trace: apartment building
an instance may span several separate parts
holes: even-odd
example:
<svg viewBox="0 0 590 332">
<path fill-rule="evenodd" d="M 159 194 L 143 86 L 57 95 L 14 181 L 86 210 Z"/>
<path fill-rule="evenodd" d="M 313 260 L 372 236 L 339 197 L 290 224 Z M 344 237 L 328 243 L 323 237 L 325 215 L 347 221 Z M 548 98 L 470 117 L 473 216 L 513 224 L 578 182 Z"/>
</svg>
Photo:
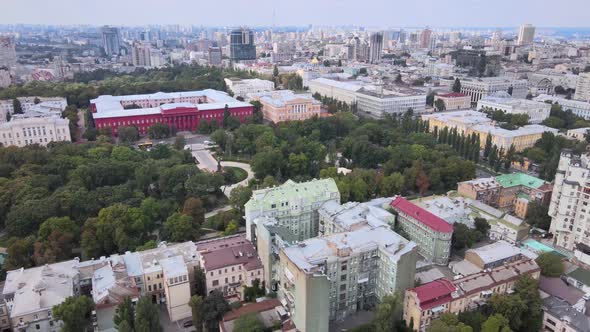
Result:
<svg viewBox="0 0 590 332">
<path fill-rule="evenodd" d="M 553 186 L 543 180 L 524 173 L 513 173 L 509 174 L 504 174 L 496 177 L 496 181 L 500 184 L 501 188 L 498 196 L 497 207 L 501 209 L 505 209 L 513 211 L 516 216 L 522 219 L 525 219 L 528 211 L 528 207 L 531 202 L 536 202 L 543 205 L 548 205 L 552 194 Z"/>
<path fill-rule="evenodd" d="M 231 91 L 235 97 L 241 97 L 246 98 L 248 94 L 255 93 L 268 92 L 274 90 L 275 86 L 274 82 L 268 80 L 256 79 L 244 79 L 230 78 L 232 79 L 225 78 L 224 80 L 229 91 Z"/>
<path fill-rule="evenodd" d="M 554 244 L 572 251 L 577 243 L 590 244 L 590 212 L 587 207 L 590 203 L 590 155 L 586 154 L 580 155 L 573 154 L 571 150 L 563 150 L 561 154 L 557 170 L 555 177 L 553 191 L 549 207 L 549 214 L 552 219 L 550 228 L 550 232 L 554 234 Z"/>
<path fill-rule="evenodd" d="M 254 280 L 258 279 L 261 285 L 265 283 L 263 266 L 254 246 L 251 242 L 247 240 L 244 234 L 243 234 L 195 243 L 201 259 L 201 264 L 206 276 L 206 288 L 208 293 L 214 290 L 220 290 L 224 295 L 229 296 L 238 294 L 243 299 L 243 287 L 248 286 L 252 286 Z"/>
<path fill-rule="evenodd" d="M 82 289 L 85 272 L 91 271 L 91 287 L 90 294 L 95 304 L 94 312 L 96 317 L 95 329 L 102 331 L 115 328 L 113 318 L 116 313 L 117 306 L 123 302 L 126 298 L 130 298 L 132 302 L 137 302 L 140 295 L 140 289 L 138 288 L 134 277 L 129 274 L 123 256 L 117 255 L 112 255 L 109 260 L 105 259 L 99 261 L 81 262 L 78 268 L 80 275 L 80 285 Z"/>
<path fill-rule="evenodd" d="M 319 219 L 318 209 L 326 201 L 332 201 L 340 202 L 340 194 L 334 180 L 328 177 L 328 179 L 314 180 L 301 183 L 297 183 L 291 180 L 286 181 L 283 185 L 254 191 L 252 197 L 245 205 L 246 232 L 248 241 L 256 242 L 256 219 L 260 217 L 272 217 L 277 219 L 278 225 L 287 227 L 294 235 L 297 240 L 301 241 L 318 235 Z"/>
<path fill-rule="evenodd" d="M 288 121 L 300 121 L 310 119 L 319 116 L 321 111 L 321 102 L 316 100 L 309 94 L 295 93 L 289 90 L 276 90 L 278 91 L 256 93 L 252 93 L 247 96 L 253 100 L 261 101 L 262 107 L 262 111 L 264 119 L 271 122 L 276 123 Z"/>
<path fill-rule="evenodd" d="M 439 217 L 452 225 L 460 223 L 472 229 L 475 229 L 475 218 L 482 218 L 486 220 L 490 226 L 488 234 L 489 238 L 493 240 L 504 240 L 514 244 L 527 236 L 530 228 L 523 220 L 513 216 L 504 211 L 501 211 L 491 206 L 470 198 L 465 197 L 451 191 L 441 197 L 437 195 L 420 198 L 411 202 Z"/>
<path fill-rule="evenodd" d="M 408 236 L 410 240 L 416 242 L 418 247 L 418 253 L 426 260 L 441 265 L 447 265 L 450 255 L 451 240 L 453 232 L 453 227 L 443 219 L 416 205 L 402 197 L 398 196 L 391 202 L 390 206 L 396 215 L 396 222 L 399 226 Z"/>
<path fill-rule="evenodd" d="M 458 188 L 457 190 L 460 195 L 474 200 L 480 201 L 485 204 L 490 205 L 496 205 L 499 198 L 500 190 L 500 185 L 493 176 L 489 178 L 479 178 L 458 183 Z"/>
<path fill-rule="evenodd" d="M 498 126 L 482 112 L 467 110 L 458 111 L 442 112 L 422 115 L 422 119 L 428 121 L 431 132 L 437 127 L 439 131 L 445 128 L 456 128 L 460 134 L 468 135 L 475 134 L 480 136 L 481 149 L 485 147 L 487 136 L 491 134 L 492 144 L 507 151 L 513 144 L 517 152 L 533 146 L 541 137 L 543 133 L 548 132 L 557 134 L 559 130 L 545 126 L 536 124 L 524 126 L 514 130 L 504 129 Z"/>
<path fill-rule="evenodd" d="M 524 173 L 513 173 L 509 174 L 504 174 L 496 177 L 475 179 L 458 183 L 458 193 L 463 196 L 478 200 L 488 205 L 507 211 L 512 211 L 518 218 L 525 219 L 530 202 L 535 202 L 545 205 L 549 204 L 553 187 L 551 184 L 540 179 Z"/>
<path fill-rule="evenodd" d="M 278 295 L 280 300 L 285 303 L 297 328 L 302 331 L 327 331 L 330 320 L 343 319 L 360 310 L 366 310 L 375 306 L 383 296 L 397 291 L 402 292 L 413 285 L 416 260 L 416 244 L 405 239 L 391 230 L 389 223 L 393 216 L 380 207 L 361 203 L 349 203 L 342 205 L 336 202 L 328 202 L 323 205 L 321 214 L 325 229 L 325 235 L 300 242 L 280 249 L 278 254 L 280 263 L 278 270 L 279 281 Z"/>
<path fill-rule="evenodd" d="M 445 106 L 445 110 L 449 110 L 468 109 L 471 107 L 471 98 L 465 94 L 459 93 L 448 93 L 446 94 L 441 94 L 434 97 L 438 100 L 442 100 Z"/>
<path fill-rule="evenodd" d="M 524 99 L 513 98 L 505 92 L 500 92 L 493 95 L 485 97 L 479 100 L 477 104 L 477 111 L 501 111 L 507 114 L 524 114 L 528 115 L 530 123 L 537 124 L 541 123 L 550 116 L 551 105 L 543 102 L 540 102 Z"/>
<path fill-rule="evenodd" d="M 86 295 L 93 299 L 95 306 L 93 324 L 96 331 L 107 331 L 114 328 L 113 319 L 118 305 L 128 296 L 134 303 L 142 296 L 148 296 L 152 301 L 165 307 L 171 321 L 175 322 L 192 316 L 188 303 L 194 287 L 194 272 L 197 267 L 203 267 L 206 273 L 207 290 L 219 289 L 230 295 L 241 290 L 241 286 L 251 286 L 254 279 L 258 279 L 264 282 L 262 265 L 254 248 L 242 235 L 237 235 L 198 243 L 188 242 L 169 245 L 163 242 L 156 248 L 138 252 L 127 252 L 81 262 L 77 259 L 26 269 L 22 268 L 8 272 L 2 291 L 3 299 L 0 303 L 0 328 L 6 325 L 19 331 L 59 331 L 62 323 L 52 318 L 52 308 L 71 296 Z"/>
<path fill-rule="evenodd" d="M 550 296 L 543 299 L 542 307 L 543 309 L 543 322 L 542 331 L 553 332 L 563 331 L 564 332 L 569 332 L 590 331 L 590 314 L 586 310 L 586 301 L 582 299 L 579 303 L 571 304 L 564 299 L 556 296 Z"/>
<path fill-rule="evenodd" d="M 585 72 L 587 73 L 580 73 L 576 87 L 576 91 L 574 97 L 574 99 L 586 102 L 590 102 L 590 72 Z"/>
<path fill-rule="evenodd" d="M 461 88 L 460 92 L 471 97 L 471 102 L 475 104 L 481 99 L 485 97 L 501 91 L 506 92 L 515 98 L 520 98 L 524 99 L 527 95 L 528 91 L 528 82 L 525 80 L 515 80 L 504 77 L 483 77 L 481 78 L 465 78 L 461 79 Z"/>
<path fill-rule="evenodd" d="M 406 322 L 413 321 L 415 330 L 422 332 L 426 331 L 431 322 L 445 313 L 453 313 L 457 314 L 464 311 L 473 310 L 486 303 L 493 294 L 504 294 L 511 293 L 517 280 L 525 274 L 537 280 L 540 275 L 540 267 L 531 259 L 524 259 L 508 263 L 499 267 L 471 274 L 455 280 L 439 279 L 405 291 L 403 317 Z"/>
<path fill-rule="evenodd" d="M 369 116 L 376 118 L 382 118 L 387 115 L 402 115 L 411 109 L 415 114 L 424 113 L 426 110 L 426 94 L 422 91 L 405 87 L 394 86 L 387 89 L 382 89 L 379 91 L 375 91 L 364 89 L 357 91 L 357 107 L 358 111 L 362 112 Z"/>
<path fill-rule="evenodd" d="M 140 295 L 151 297 L 152 301 L 156 303 L 165 303 L 171 321 L 176 321 L 190 316 L 191 312 L 188 302 L 191 292 L 191 283 L 194 279 L 194 271 L 197 265 L 200 264 L 200 259 L 193 242 L 186 242 L 168 246 L 170 245 L 163 243 L 157 248 L 139 252 L 139 260 L 140 266 L 135 266 L 131 269 L 141 269 L 144 288 L 144 292 Z"/>
<path fill-rule="evenodd" d="M 8 271 L 3 291 L 4 300 L 8 310 L 11 325 L 15 330 L 28 332 L 37 331 L 43 331 L 56 332 L 60 330 L 63 323 L 53 319 L 52 312 L 53 306 L 62 303 L 67 297 L 79 295 L 80 290 L 79 285 L 78 259 L 26 269 L 22 268 L 12 271 Z"/>
</svg>

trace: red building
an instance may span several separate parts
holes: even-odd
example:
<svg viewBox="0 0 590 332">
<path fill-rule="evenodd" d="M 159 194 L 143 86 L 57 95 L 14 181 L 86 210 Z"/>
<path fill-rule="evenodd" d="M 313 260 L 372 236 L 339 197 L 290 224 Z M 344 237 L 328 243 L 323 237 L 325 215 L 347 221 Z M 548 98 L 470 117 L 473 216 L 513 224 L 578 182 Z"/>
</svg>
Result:
<svg viewBox="0 0 590 332">
<path fill-rule="evenodd" d="M 211 122 L 214 118 L 222 126 L 224 112 L 226 105 L 232 116 L 237 118 L 242 122 L 253 114 L 253 106 L 248 103 L 238 101 L 224 92 L 207 89 L 209 90 L 169 93 L 159 92 L 154 94 L 140 95 L 116 96 L 105 95 L 91 100 L 91 109 L 97 129 L 110 128 L 115 136 L 119 126 L 136 126 L 141 136 L 146 134 L 149 127 L 156 123 L 163 123 L 182 131 L 195 131 L 201 121 Z"/>
</svg>

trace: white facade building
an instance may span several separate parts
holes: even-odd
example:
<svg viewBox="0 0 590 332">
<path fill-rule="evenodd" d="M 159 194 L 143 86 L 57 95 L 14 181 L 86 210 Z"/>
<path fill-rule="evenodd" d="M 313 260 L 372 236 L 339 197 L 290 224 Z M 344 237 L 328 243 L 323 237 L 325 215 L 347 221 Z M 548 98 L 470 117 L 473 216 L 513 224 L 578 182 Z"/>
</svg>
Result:
<svg viewBox="0 0 590 332">
<path fill-rule="evenodd" d="M 426 94 L 418 90 L 403 88 L 404 89 L 387 90 L 383 90 L 383 93 L 377 93 L 363 89 L 357 92 L 357 109 L 362 112 L 372 117 L 381 118 L 386 114 L 395 115 L 401 115 L 412 109 L 414 113 L 424 113 L 426 110 Z"/>
<path fill-rule="evenodd" d="M 465 78 L 460 80 L 461 84 L 461 93 L 469 95 L 471 98 L 472 103 L 477 103 L 480 99 L 498 92 L 506 92 L 515 98 L 525 98 L 528 92 L 528 84 L 526 80 L 515 80 L 503 77 L 485 77 L 483 78 Z"/>
<path fill-rule="evenodd" d="M 31 117 L 27 118 L 16 118 L 4 123 L 0 124 L 0 143 L 4 146 L 8 146 L 12 145 L 21 147 L 32 144 L 39 144 L 44 146 L 51 142 L 58 141 L 71 141 L 69 126 L 69 120 L 56 117 Z"/>
<path fill-rule="evenodd" d="M 590 102 L 579 101 L 577 100 L 572 100 L 556 96 L 543 94 L 538 96 L 533 100 L 543 102 L 549 101 L 552 103 L 556 103 L 562 106 L 563 111 L 571 110 L 574 114 L 587 120 L 590 119 Z"/>
<path fill-rule="evenodd" d="M 477 110 L 488 109 L 503 111 L 508 114 L 525 114 L 529 116 L 529 122 L 536 124 L 540 123 L 550 116 L 551 105 L 543 102 L 538 102 L 525 99 L 521 99 L 513 98 L 506 93 L 503 92 L 482 98 L 477 105 Z"/>
<path fill-rule="evenodd" d="M 224 80 L 228 89 L 233 93 L 235 97 L 241 96 L 245 98 L 248 94 L 252 93 L 256 93 L 273 91 L 275 87 L 274 82 L 266 80 L 256 79 L 231 79 L 225 78 Z"/>
<path fill-rule="evenodd" d="M 559 246 L 569 250 L 573 250 L 576 243 L 582 243 L 586 244 L 590 243 L 590 211 L 588 207 L 590 203 L 590 155 L 586 154 L 579 156 L 575 155 L 569 150 L 562 151 L 555 177 L 553 192 L 549 208 L 549 214 L 552 219 L 550 228 L 550 232 L 554 234 L 554 243 Z"/>
<path fill-rule="evenodd" d="M 585 141 L 587 132 L 590 131 L 590 127 L 587 127 L 583 128 L 579 128 L 568 130 L 565 135 L 569 138 L 574 139 L 581 141 Z"/>
<path fill-rule="evenodd" d="M 323 78 L 317 78 L 309 82 L 309 88 L 312 94 L 318 93 L 318 94 L 344 102 L 350 105 L 355 103 L 357 96 L 356 92 L 363 88 L 363 85 L 355 81 L 339 81 Z"/>
</svg>

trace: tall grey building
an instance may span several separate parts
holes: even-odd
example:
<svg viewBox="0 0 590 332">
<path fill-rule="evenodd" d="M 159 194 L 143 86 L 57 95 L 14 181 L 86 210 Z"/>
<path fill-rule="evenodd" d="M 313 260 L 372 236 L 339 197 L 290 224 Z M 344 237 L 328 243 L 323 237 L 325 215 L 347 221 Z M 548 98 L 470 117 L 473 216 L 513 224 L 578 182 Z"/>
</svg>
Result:
<svg viewBox="0 0 590 332">
<path fill-rule="evenodd" d="M 220 47 L 209 47 L 208 51 L 209 61 L 209 65 L 213 66 L 217 66 L 221 65 L 222 61 L 222 52 Z"/>
<path fill-rule="evenodd" d="M 102 38 L 102 42 L 103 48 L 107 56 L 118 55 L 120 51 L 121 45 L 121 40 L 119 32 L 119 29 L 115 27 L 103 26 L 101 29 Z"/>
<path fill-rule="evenodd" d="M 378 33 L 374 33 L 370 36 L 369 55 L 369 62 L 372 63 L 376 63 L 380 61 L 381 59 L 381 55 L 383 47 L 383 33 L 379 32 Z"/>
<path fill-rule="evenodd" d="M 230 57 L 232 61 L 255 60 L 256 58 L 256 47 L 254 43 L 254 32 L 248 29 L 242 28 L 231 31 L 230 38 Z"/>
<path fill-rule="evenodd" d="M 518 38 L 518 45 L 528 45 L 533 43 L 533 41 L 535 33 L 535 27 L 530 24 L 525 24 L 527 25 L 521 25 L 519 29 Z"/>
<path fill-rule="evenodd" d="M 15 67 L 17 59 L 15 49 L 15 42 L 13 38 L 9 37 L 0 37 L 0 68 L 5 67 L 9 71 Z"/>
</svg>

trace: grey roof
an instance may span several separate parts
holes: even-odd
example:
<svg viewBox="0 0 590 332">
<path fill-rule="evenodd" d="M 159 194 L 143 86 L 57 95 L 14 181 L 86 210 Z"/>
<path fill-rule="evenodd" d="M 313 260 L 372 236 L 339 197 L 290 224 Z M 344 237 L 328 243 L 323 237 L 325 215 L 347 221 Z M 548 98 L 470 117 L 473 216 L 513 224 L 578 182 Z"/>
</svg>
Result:
<svg viewBox="0 0 590 332">
<path fill-rule="evenodd" d="M 568 324 L 572 328 L 577 331 L 584 332 L 590 331 L 590 318 L 583 313 L 575 309 L 568 303 L 566 301 L 553 296 L 551 296 L 543 300 L 543 309 L 550 314 L 555 317 L 560 319 Z"/>
<path fill-rule="evenodd" d="M 490 263 L 522 254 L 521 250 L 517 247 L 510 244 L 504 241 L 500 241 L 478 248 L 474 249 L 470 249 L 466 252 L 472 252 L 479 256 L 485 264 Z"/>
</svg>

